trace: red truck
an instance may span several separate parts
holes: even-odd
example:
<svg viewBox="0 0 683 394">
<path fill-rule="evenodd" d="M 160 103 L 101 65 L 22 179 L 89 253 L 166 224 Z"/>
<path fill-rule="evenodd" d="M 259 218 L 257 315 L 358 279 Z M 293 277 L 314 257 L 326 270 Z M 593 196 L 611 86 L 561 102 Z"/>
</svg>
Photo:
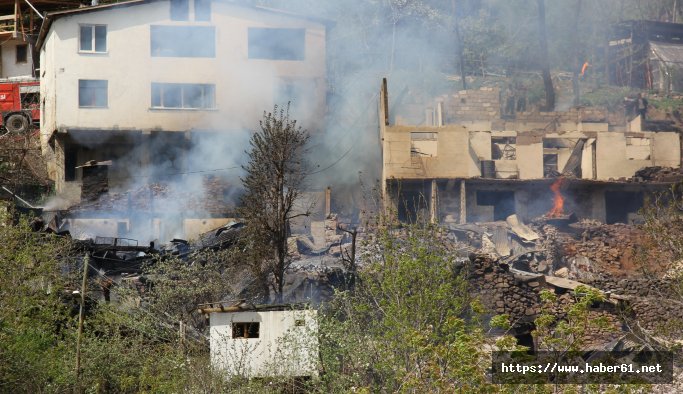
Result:
<svg viewBox="0 0 683 394">
<path fill-rule="evenodd" d="M 40 122 L 40 85 L 38 80 L 34 79 L 14 80 L 4 80 L 0 81 L 0 109 L 1 121 L 0 126 L 5 129 L 5 132 L 24 133 L 30 130 L 34 125 L 38 126 Z M 4 134 L 1 130 L 0 134 Z"/>
</svg>

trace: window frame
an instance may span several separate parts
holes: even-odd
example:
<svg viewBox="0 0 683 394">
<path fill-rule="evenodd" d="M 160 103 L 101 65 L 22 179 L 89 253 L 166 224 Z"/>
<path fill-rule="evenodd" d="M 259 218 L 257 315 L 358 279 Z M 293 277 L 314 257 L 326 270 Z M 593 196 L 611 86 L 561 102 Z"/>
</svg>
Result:
<svg viewBox="0 0 683 394">
<path fill-rule="evenodd" d="M 78 43 L 78 52 L 85 54 L 107 54 L 109 49 L 108 44 L 108 25 L 104 24 L 99 24 L 83 23 L 79 24 Z M 90 50 L 82 48 L 82 38 L 83 28 L 90 28 L 91 34 L 91 48 Z M 98 27 L 104 27 L 104 51 L 97 51 L 97 38 L 96 29 Z"/>
<path fill-rule="evenodd" d="M 17 44 L 15 47 L 15 64 L 24 64 L 28 63 L 28 54 L 29 48 L 28 44 Z M 19 49 L 20 47 L 24 48 L 24 58 L 23 60 L 19 60 Z"/>
<path fill-rule="evenodd" d="M 160 82 L 152 82 L 150 88 L 150 109 L 155 110 L 169 110 L 192 111 L 209 111 L 216 110 L 216 85 L 209 83 L 182 83 Z M 187 90 L 193 88 L 201 88 L 201 101 L 204 103 L 209 103 L 209 105 L 197 107 L 193 106 L 186 106 L 186 94 Z M 164 92 L 168 89 L 178 89 L 179 106 L 164 106 Z M 156 101 L 161 105 L 154 105 Z M 154 97 L 158 94 L 158 100 Z M 208 101 L 206 97 L 209 97 Z"/>
<path fill-rule="evenodd" d="M 191 0 L 169 0 L 169 19 L 172 21 L 178 21 L 183 22 L 190 21 L 190 6 Z M 182 11 L 182 15 L 178 13 Z M 179 16 L 183 16 L 181 19 Z M 178 7 L 182 7 L 182 10 L 180 8 Z"/>
<path fill-rule="evenodd" d="M 235 340 L 254 339 L 260 339 L 260 322 L 253 322 L 233 321 L 231 325 L 231 338 Z M 239 328 L 242 330 L 242 336 L 236 336 L 235 334 Z M 255 334 L 254 336 L 250 336 L 250 333 Z"/>
<path fill-rule="evenodd" d="M 78 107 L 82 109 L 105 109 L 109 108 L 108 91 L 108 80 L 96 79 L 78 79 Z M 104 82 L 105 100 L 104 105 L 82 105 L 81 100 L 81 91 L 83 88 L 81 85 L 82 82 Z M 94 87 L 89 87 L 92 89 L 98 89 Z M 102 89 L 100 86 L 99 89 Z"/>
</svg>

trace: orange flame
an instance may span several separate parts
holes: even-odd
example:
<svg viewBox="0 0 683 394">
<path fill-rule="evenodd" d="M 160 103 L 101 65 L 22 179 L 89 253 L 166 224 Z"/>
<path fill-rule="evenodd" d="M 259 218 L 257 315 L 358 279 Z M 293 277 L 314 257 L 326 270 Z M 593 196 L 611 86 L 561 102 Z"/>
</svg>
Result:
<svg viewBox="0 0 683 394">
<path fill-rule="evenodd" d="M 563 208 L 564 204 L 564 199 L 560 191 L 564 178 L 558 178 L 550 187 L 554 195 L 553 200 L 553 208 L 545 215 L 552 218 L 563 216 L 564 214 Z"/>
</svg>

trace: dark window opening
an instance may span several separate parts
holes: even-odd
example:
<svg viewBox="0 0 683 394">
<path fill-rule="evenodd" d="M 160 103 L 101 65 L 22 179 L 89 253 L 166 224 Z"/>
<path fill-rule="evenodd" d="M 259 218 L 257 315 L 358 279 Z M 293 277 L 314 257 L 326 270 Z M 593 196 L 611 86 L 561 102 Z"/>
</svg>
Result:
<svg viewBox="0 0 683 394">
<path fill-rule="evenodd" d="M 528 348 L 527 354 L 534 354 L 535 347 L 533 337 L 530 333 L 527 332 L 527 333 L 515 335 L 515 337 L 519 346 L 524 346 Z"/>
<path fill-rule="evenodd" d="M 108 82 L 105 80 L 79 80 L 79 107 L 86 108 L 103 108 L 107 107 L 108 101 Z"/>
<path fill-rule="evenodd" d="M 215 57 L 215 28 L 212 26 L 162 26 L 155 25 L 150 26 L 151 52 L 151 56 L 156 57 L 204 57 L 211 58 Z"/>
<path fill-rule="evenodd" d="M 77 154 L 77 149 L 73 148 L 67 148 L 65 152 L 64 161 L 65 177 L 65 181 L 74 181 L 76 178 Z"/>
<path fill-rule="evenodd" d="M 429 206 L 430 196 L 428 187 L 424 187 L 423 190 L 417 188 L 410 190 L 402 190 L 397 197 L 398 218 L 400 221 L 412 223 L 422 222 L 429 219 Z"/>
<path fill-rule="evenodd" d="M 476 201 L 478 206 L 493 206 L 493 221 L 505 220 L 509 216 L 515 213 L 515 207 L 514 192 L 510 191 L 476 191 Z"/>
<path fill-rule="evenodd" d="M 544 173 L 544 177 L 550 177 L 558 174 L 558 154 L 544 154 L 543 157 Z"/>
<path fill-rule="evenodd" d="M 636 214 L 643 206 L 644 197 L 642 192 L 629 192 L 623 191 L 619 192 L 615 191 L 605 191 L 606 224 L 621 223 L 629 223 L 629 214 Z"/>
<path fill-rule="evenodd" d="M 244 339 L 259 338 L 260 332 L 260 322 L 232 322 L 232 339 Z"/>
<path fill-rule="evenodd" d="M 16 63 L 26 63 L 28 60 L 28 45 L 24 44 L 22 45 L 17 45 L 16 48 Z"/>
<path fill-rule="evenodd" d="M 196 21 L 211 21 L 211 0 L 195 0 L 194 4 L 195 18 Z"/>
<path fill-rule="evenodd" d="M 516 160 L 516 137 L 492 137 L 491 140 L 492 156 L 492 160 Z"/>
<path fill-rule="evenodd" d="M 305 56 L 305 29 L 269 28 L 248 28 L 248 58 L 253 59 L 286 60 L 304 60 Z"/>
<path fill-rule="evenodd" d="M 189 20 L 189 0 L 170 0 L 170 16 L 171 20 L 178 21 L 185 21 Z"/>
</svg>

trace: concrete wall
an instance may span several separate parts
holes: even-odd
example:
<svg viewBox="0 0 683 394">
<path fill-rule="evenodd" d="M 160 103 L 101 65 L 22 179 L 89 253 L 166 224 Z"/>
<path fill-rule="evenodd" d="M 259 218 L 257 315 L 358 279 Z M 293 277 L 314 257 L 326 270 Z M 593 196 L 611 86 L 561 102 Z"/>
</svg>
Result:
<svg viewBox="0 0 683 394">
<path fill-rule="evenodd" d="M 310 91 L 303 103 L 293 103 L 292 113 L 304 125 L 324 108 L 325 94 L 325 25 L 310 20 L 213 1 L 211 22 L 182 22 L 170 20 L 168 0 L 139 5 L 71 15 L 55 20 L 41 50 L 41 88 L 45 103 L 41 131 L 45 134 L 44 143 L 55 130 L 84 129 L 152 130 L 181 131 L 192 129 L 232 130 L 256 127 L 265 110 L 272 109 L 278 86 L 284 81 L 294 81 Z M 150 56 L 150 25 L 179 26 L 215 26 L 215 58 L 155 57 Z M 305 28 L 305 60 L 297 61 L 248 59 L 248 27 Z M 151 109 L 151 82 L 174 83 L 215 83 L 215 110 Z M 78 108 L 78 79 L 102 79 L 108 81 L 108 108 Z M 107 53 L 79 53 L 79 24 L 107 24 Z"/>
<path fill-rule="evenodd" d="M 384 129 L 383 147 L 384 175 L 386 179 L 393 178 L 403 179 L 418 178 L 447 178 L 471 176 L 469 171 L 472 166 L 472 160 L 470 153 L 469 132 L 463 126 L 433 127 L 420 127 L 395 126 Z M 431 132 L 437 134 L 437 155 L 432 157 L 411 155 L 411 132 Z"/>
<path fill-rule="evenodd" d="M 226 313 L 211 313 L 210 318 L 210 350 L 212 363 L 216 368 L 224 370 L 226 374 L 246 377 L 269 376 L 317 376 L 318 344 L 317 310 L 299 310 L 297 311 L 265 311 Z M 260 338 L 246 339 L 232 339 L 232 322 L 260 322 Z"/>
<path fill-rule="evenodd" d="M 33 69 L 32 46 L 28 42 L 17 39 L 11 39 L 8 41 L 3 42 L 0 48 L 0 78 L 25 77 L 33 77 Z M 28 45 L 27 50 L 27 61 L 18 63 L 16 57 L 16 47 L 19 45 Z"/>
<path fill-rule="evenodd" d="M 590 131 L 582 132 L 574 130 L 569 132 L 519 131 L 493 132 L 489 131 L 473 131 L 462 125 L 451 125 L 442 127 L 404 126 L 385 127 L 383 142 L 384 178 L 413 179 L 476 177 L 481 176 L 480 160 L 491 160 L 491 137 L 516 136 L 516 160 L 496 160 L 497 178 L 543 179 L 543 153 L 554 153 L 558 154 L 558 172 L 563 170 L 573 151 L 573 144 L 580 139 L 586 139 L 581 158 L 582 178 L 604 180 L 632 177 L 641 168 L 651 166 L 679 167 L 681 158 L 679 134 L 672 132 L 646 132 L 632 133 L 600 131 Z M 432 132 L 439 136 L 429 149 L 411 141 L 411 132 Z M 558 139 L 566 142 L 566 146 L 557 148 L 543 148 L 543 140 Z M 411 149 L 417 148 L 427 154 L 411 155 Z"/>
<path fill-rule="evenodd" d="M 652 160 L 628 160 L 626 150 L 626 137 L 625 133 L 606 132 L 598 133 L 597 144 L 597 179 L 617 179 L 622 177 L 627 178 L 633 176 L 636 171 L 641 168 L 653 165 Z"/>
<path fill-rule="evenodd" d="M 183 222 L 183 229 L 185 236 L 187 240 L 192 240 L 197 238 L 201 234 L 218 228 L 236 219 L 232 218 L 204 218 L 202 219 L 185 219 Z"/>
<path fill-rule="evenodd" d="M 672 167 L 676 168 L 680 167 L 681 155 L 681 146 L 680 137 L 677 133 L 665 132 L 653 133 L 654 137 L 652 154 L 653 164 L 657 166 Z"/>
</svg>

